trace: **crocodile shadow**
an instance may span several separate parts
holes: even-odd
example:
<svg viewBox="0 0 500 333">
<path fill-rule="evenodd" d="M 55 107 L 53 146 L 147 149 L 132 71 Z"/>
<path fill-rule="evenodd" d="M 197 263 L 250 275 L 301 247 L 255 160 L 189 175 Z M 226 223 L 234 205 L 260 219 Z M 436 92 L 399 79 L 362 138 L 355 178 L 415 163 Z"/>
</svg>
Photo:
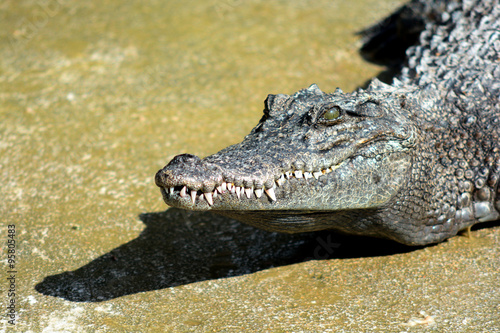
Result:
<svg viewBox="0 0 500 333">
<path fill-rule="evenodd" d="M 195 212 L 172 208 L 164 212 L 140 214 L 140 218 L 146 226 L 142 233 L 135 239 L 114 249 L 77 269 L 46 277 L 34 288 L 40 293 L 76 302 L 100 302 L 131 294 L 183 285 L 206 280 L 244 275 L 273 267 L 288 265 L 305 261 L 338 258 L 368 257 L 388 255 L 412 251 L 419 248 L 406 246 L 387 240 L 338 235 L 328 231 L 305 233 L 289 235 L 263 231 L 228 218 L 205 212 Z"/>
</svg>

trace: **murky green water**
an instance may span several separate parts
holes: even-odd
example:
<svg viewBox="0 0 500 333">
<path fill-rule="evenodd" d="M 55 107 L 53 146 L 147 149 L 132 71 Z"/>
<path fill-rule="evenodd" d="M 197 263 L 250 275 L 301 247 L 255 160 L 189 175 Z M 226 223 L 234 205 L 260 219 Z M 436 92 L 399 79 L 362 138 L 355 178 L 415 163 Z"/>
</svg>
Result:
<svg viewBox="0 0 500 333">
<path fill-rule="evenodd" d="M 0 213 L 2 219 L 1 242 L 6 241 L 6 224 L 16 224 L 18 259 L 17 302 L 20 317 L 16 331 L 52 331 L 145 331 L 166 328 L 176 331 L 205 330 L 236 331 L 265 328 L 291 332 L 296 322 L 298 330 L 333 327 L 322 319 L 326 312 L 340 314 L 335 325 L 345 324 L 347 307 L 335 308 L 345 281 L 332 289 L 316 278 L 323 268 L 331 274 L 328 261 L 263 272 L 234 279 L 212 280 L 234 271 L 239 275 L 290 262 L 286 251 L 270 259 L 257 244 L 277 242 L 271 253 L 302 244 L 300 238 L 287 239 L 258 232 L 248 234 L 248 228 L 231 224 L 227 220 L 206 216 L 153 213 L 167 209 L 153 181 L 154 173 L 176 154 L 188 152 L 204 156 L 242 139 L 260 118 L 264 99 L 270 93 L 292 93 L 315 82 L 326 92 L 339 87 L 349 92 L 381 69 L 363 62 L 357 54 L 360 42 L 355 32 L 375 22 L 398 6 L 398 2 L 367 0 L 355 2 L 317 0 L 277 1 L 210 0 L 206 1 L 91 1 L 74 3 L 66 0 L 3 1 L 0 5 Z M 54 293 L 35 291 L 35 286 L 50 276 L 75 270 L 94 282 L 80 288 L 78 279 L 61 279 L 73 302 Z M 198 250 L 209 244 L 206 250 L 222 248 L 206 260 L 214 263 L 191 265 L 190 258 L 203 258 Z M 187 280 L 158 281 L 173 264 Z M 356 276 L 366 262 L 353 262 L 343 276 Z M 98 302 L 100 290 L 121 290 L 105 302 Z M 416 307 L 394 314 L 398 323 L 417 311 Z M 178 224 L 189 230 L 179 238 L 172 236 Z M 354 302 L 362 296 L 344 294 L 343 301 Z M 79 292 L 89 293 L 91 301 L 84 304 Z M 395 308 L 387 303 L 380 305 L 380 312 Z M 359 303 L 356 312 L 347 315 L 363 316 Z M 229 240 L 238 244 L 223 250 Z M 216 222 L 229 227 L 219 230 Z M 263 299 L 270 299 L 262 306 L 257 304 Z M 308 291 L 299 291 L 306 286 L 314 286 Z M 381 320 L 389 328 L 391 320 Z M 297 273 L 305 280 L 294 280 Z M 360 322 L 358 328 L 371 327 Z M 238 324 L 230 325 L 237 316 Z M 179 284 L 184 287 L 167 288 Z"/>
</svg>

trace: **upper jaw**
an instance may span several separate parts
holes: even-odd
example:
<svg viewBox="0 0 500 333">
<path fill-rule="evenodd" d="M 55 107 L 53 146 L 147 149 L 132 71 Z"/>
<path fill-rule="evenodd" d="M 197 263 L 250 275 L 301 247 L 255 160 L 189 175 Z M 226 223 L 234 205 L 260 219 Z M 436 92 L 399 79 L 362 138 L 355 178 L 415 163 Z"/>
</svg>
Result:
<svg viewBox="0 0 500 333">
<path fill-rule="evenodd" d="M 185 174 L 184 178 L 177 177 L 176 173 L 182 171 L 175 165 L 170 164 L 156 174 L 156 183 L 160 187 L 164 200 L 168 205 L 180 208 L 194 210 L 237 211 L 259 211 L 282 210 L 305 211 L 328 211 L 352 209 L 362 209 L 379 207 L 391 200 L 407 180 L 411 166 L 411 157 L 406 151 L 390 153 L 382 157 L 374 157 L 358 155 L 351 155 L 337 164 L 318 170 L 311 170 L 295 168 L 283 169 L 267 178 L 257 178 L 251 183 L 238 176 L 230 177 L 222 168 L 202 167 L 202 169 L 217 170 L 207 174 L 207 181 L 203 184 L 203 177 L 194 183 L 195 173 Z"/>
<path fill-rule="evenodd" d="M 239 177 L 226 171 L 225 177 L 222 172 L 217 175 L 208 175 L 196 182 L 192 181 L 193 175 L 186 177 L 185 170 L 182 178 L 175 177 L 170 163 L 163 169 L 158 171 L 155 178 L 156 183 L 160 188 L 165 202 L 172 206 L 196 210 L 207 210 L 211 209 L 220 210 L 263 209 L 269 207 L 278 207 L 276 203 L 290 185 L 297 186 L 299 181 L 311 182 L 322 180 L 337 167 L 331 166 L 313 171 L 305 171 L 305 169 L 291 168 L 287 170 L 283 169 L 272 175 L 253 179 L 249 176 Z"/>
</svg>

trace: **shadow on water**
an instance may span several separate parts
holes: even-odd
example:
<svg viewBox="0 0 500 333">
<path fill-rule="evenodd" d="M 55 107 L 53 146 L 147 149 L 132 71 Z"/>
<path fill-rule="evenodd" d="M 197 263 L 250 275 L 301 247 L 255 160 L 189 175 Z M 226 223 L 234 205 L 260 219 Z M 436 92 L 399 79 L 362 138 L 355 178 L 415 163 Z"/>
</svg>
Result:
<svg viewBox="0 0 500 333">
<path fill-rule="evenodd" d="M 367 238 L 343 236 L 327 231 L 289 235 L 263 231 L 240 223 L 231 219 L 205 212 L 193 212 L 172 208 L 164 212 L 140 214 L 140 218 L 146 226 L 145 230 L 135 239 L 112 250 L 75 270 L 47 277 L 34 288 L 40 293 L 76 302 L 98 302 L 141 292 L 155 290 L 212 279 L 243 275 L 273 267 L 282 266 L 315 259 L 345 258 L 381 256 L 412 251 L 417 249 L 385 240 Z"/>
</svg>

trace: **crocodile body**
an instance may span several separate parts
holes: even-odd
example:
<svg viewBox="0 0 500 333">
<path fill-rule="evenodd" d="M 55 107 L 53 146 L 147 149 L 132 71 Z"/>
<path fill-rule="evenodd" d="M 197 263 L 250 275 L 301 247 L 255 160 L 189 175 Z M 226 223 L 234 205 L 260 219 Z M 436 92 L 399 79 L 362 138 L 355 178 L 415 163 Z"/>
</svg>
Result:
<svg viewBox="0 0 500 333">
<path fill-rule="evenodd" d="M 412 1 L 373 29 L 366 30 L 370 38 L 364 49 L 365 57 L 397 67 L 398 71 L 390 85 L 374 79 L 367 88 L 344 94 L 339 88 L 333 94 L 324 93 L 315 84 L 292 95 L 269 95 L 265 102 L 264 115 L 258 124 L 244 140 L 203 159 L 187 154 L 177 156 L 158 172 L 155 179 L 168 205 L 193 210 L 210 210 L 271 231 L 290 232 L 303 232 L 326 229 L 352 234 L 387 238 L 409 245 L 423 245 L 442 241 L 477 223 L 499 219 L 500 208 L 500 97 L 500 6 L 497 1 L 472 1 Z M 396 37 L 414 36 L 415 45 L 408 48 L 404 60 L 394 47 L 402 48 Z M 405 19 L 422 30 L 407 32 L 402 23 Z"/>
</svg>

